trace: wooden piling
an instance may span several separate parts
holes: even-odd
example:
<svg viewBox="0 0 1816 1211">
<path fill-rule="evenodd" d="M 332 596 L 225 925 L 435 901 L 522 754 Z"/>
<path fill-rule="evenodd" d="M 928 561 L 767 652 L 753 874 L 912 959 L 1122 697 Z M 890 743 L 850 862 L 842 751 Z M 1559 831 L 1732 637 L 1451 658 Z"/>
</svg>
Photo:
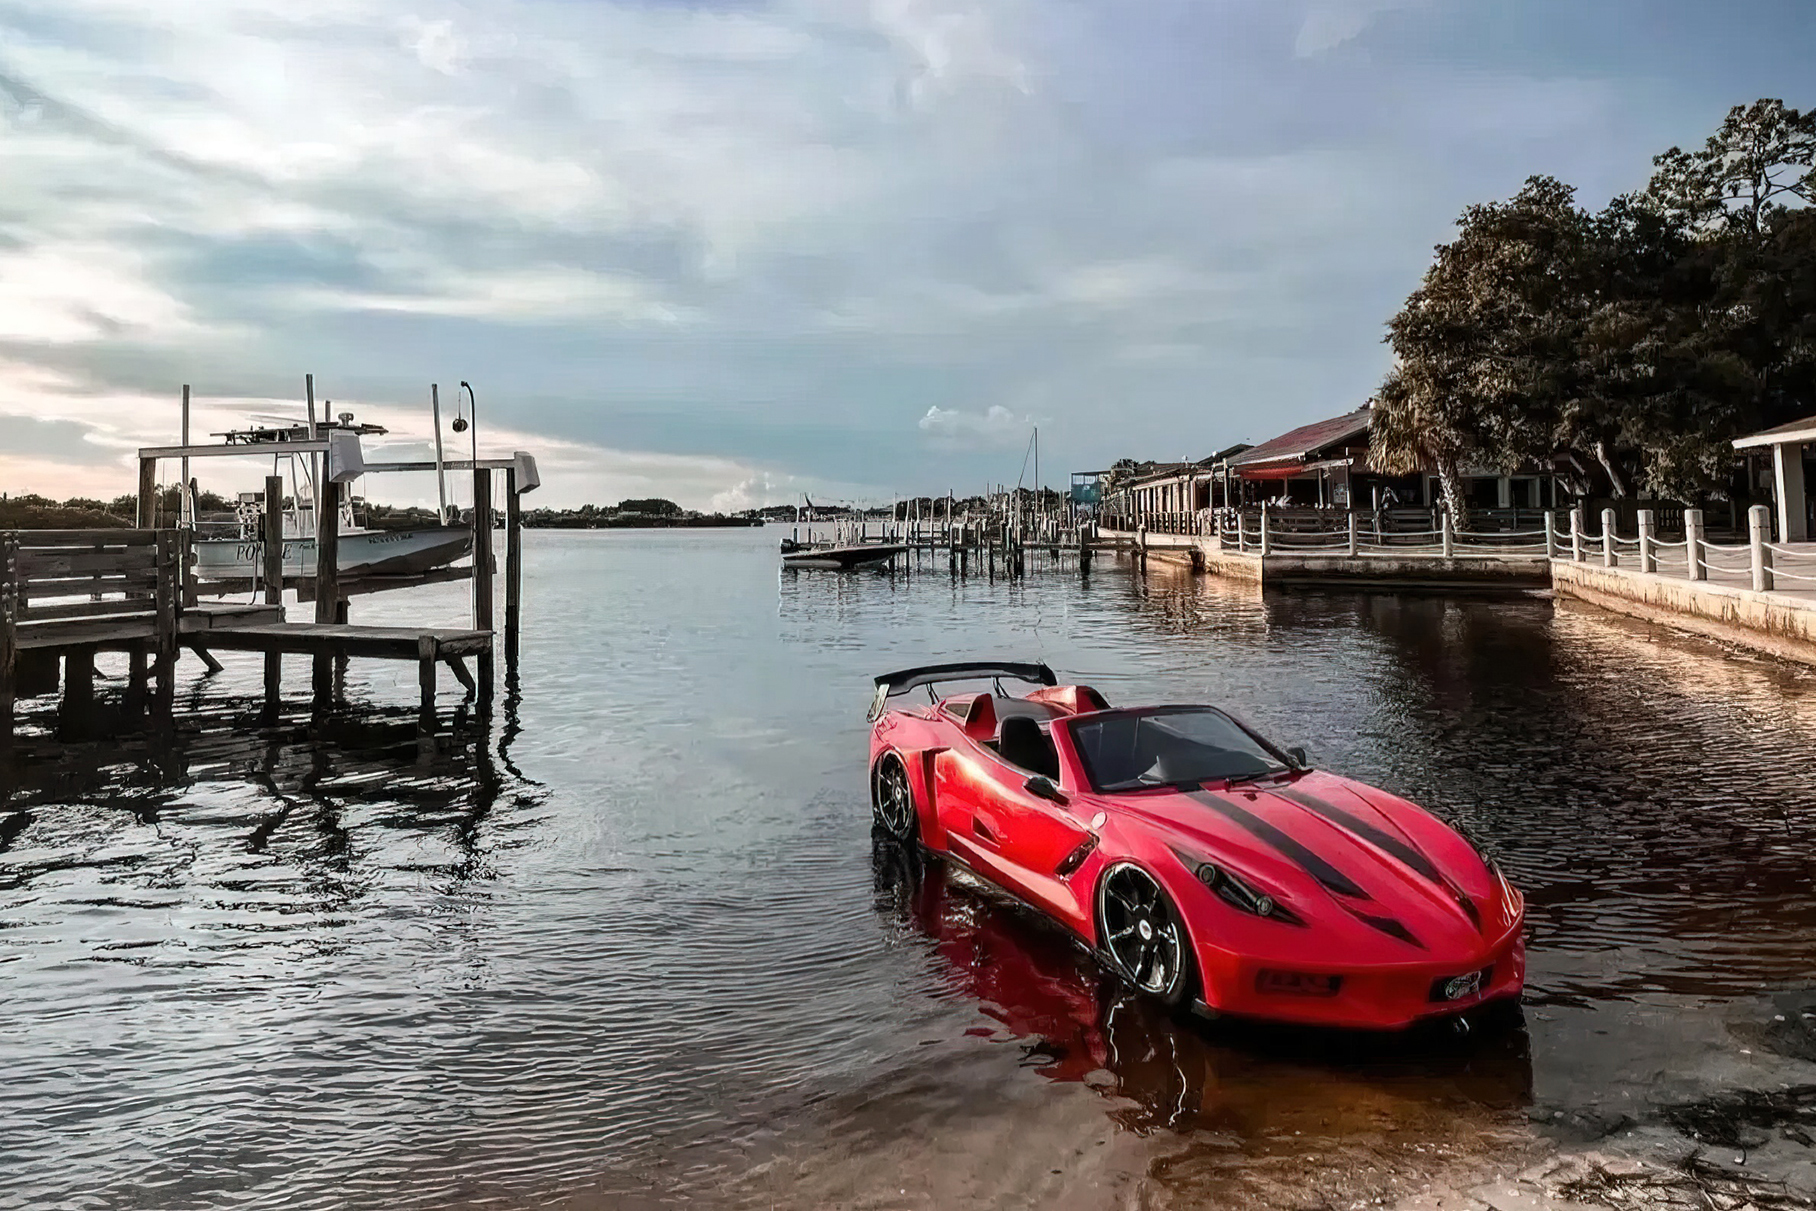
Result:
<svg viewBox="0 0 1816 1211">
<path fill-rule="evenodd" d="M 507 671 L 514 671 L 518 662 L 521 615 L 521 586 L 522 568 L 521 545 L 521 511 L 515 467 L 505 469 L 506 572 L 505 577 L 505 655 Z"/>
<path fill-rule="evenodd" d="M 137 528 L 142 529 L 156 529 L 157 496 L 156 477 L 156 460 L 141 458 L 139 472 L 137 511 Z"/>
<path fill-rule="evenodd" d="M 0 745 L 11 740 L 14 719 L 15 681 L 17 669 L 16 618 L 16 536 L 9 534 L 0 534 Z"/>
<path fill-rule="evenodd" d="M 341 485 L 332 479 L 328 459 L 324 456 L 321 463 L 316 505 L 317 523 L 317 552 L 315 584 L 315 622 L 334 623 L 339 599 L 338 576 L 338 528 Z M 313 704 L 316 710 L 326 709 L 332 704 L 333 686 L 333 657 L 326 652 L 313 657 Z"/>
<path fill-rule="evenodd" d="M 265 604 L 278 606 L 282 603 L 283 503 L 283 481 L 281 476 L 272 475 L 265 478 L 264 497 L 264 514 L 262 528 L 263 550 L 262 574 Z M 273 650 L 264 655 L 264 708 L 268 719 L 276 720 L 281 703 L 282 654 Z"/>
<path fill-rule="evenodd" d="M 87 645 L 65 649 L 63 686 L 58 718 L 59 737 L 66 740 L 89 738 L 94 732 L 94 665 L 95 649 Z"/>
<path fill-rule="evenodd" d="M 437 641 L 433 635 L 419 635 L 417 642 L 418 652 L 420 701 L 419 710 L 419 731 L 432 734 L 436 726 L 435 702 L 436 684 Z"/>
<path fill-rule="evenodd" d="M 154 710 L 161 718 L 168 719 L 174 703 L 174 681 L 180 610 L 180 599 L 176 582 L 177 545 L 173 531 L 159 531 L 155 541 L 157 574 L 157 586 L 155 595 L 156 611 L 154 629 L 156 697 Z"/>
<path fill-rule="evenodd" d="M 130 719 L 137 720 L 142 718 L 145 712 L 149 681 L 147 651 L 144 642 L 134 642 L 129 649 L 128 656 L 129 664 L 128 683 L 125 701 L 125 714 Z"/>
<path fill-rule="evenodd" d="M 475 469 L 473 484 L 473 540 L 474 630 L 492 631 L 494 617 L 492 538 L 491 472 L 484 469 Z M 493 647 L 489 647 L 477 657 L 478 705 L 482 714 L 489 711 L 494 685 L 494 664 Z"/>
</svg>

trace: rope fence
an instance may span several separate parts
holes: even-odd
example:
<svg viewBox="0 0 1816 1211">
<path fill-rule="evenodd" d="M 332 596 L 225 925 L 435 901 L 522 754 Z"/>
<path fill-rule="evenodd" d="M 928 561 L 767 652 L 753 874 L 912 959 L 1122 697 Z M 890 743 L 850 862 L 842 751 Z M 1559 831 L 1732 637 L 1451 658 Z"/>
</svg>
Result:
<svg viewBox="0 0 1816 1211">
<path fill-rule="evenodd" d="M 1571 511 L 1555 557 L 1570 561 L 1633 569 L 1645 574 L 1679 576 L 1695 581 L 1717 580 L 1732 585 L 1735 580 L 1756 591 L 1803 591 L 1802 585 L 1816 586 L 1816 546 L 1800 548 L 1770 541 L 1772 512 L 1766 506 L 1752 506 L 1748 518 L 1749 541 L 1743 545 L 1708 543 L 1700 509 L 1683 510 L 1683 541 L 1662 541 L 1656 535 L 1657 512 L 1647 509 L 1638 510 L 1638 535 L 1630 538 L 1617 533 L 1614 509 L 1603 509 L 1601 533 L 1589 535 L 1580 509 Z"/>
</svg>

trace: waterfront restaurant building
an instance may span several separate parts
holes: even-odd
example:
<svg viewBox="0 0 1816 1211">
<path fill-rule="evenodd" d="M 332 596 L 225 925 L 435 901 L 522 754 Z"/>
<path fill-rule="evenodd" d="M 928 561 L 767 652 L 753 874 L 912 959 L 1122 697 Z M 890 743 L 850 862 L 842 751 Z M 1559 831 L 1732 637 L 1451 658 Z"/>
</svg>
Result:
<svg viewBox="0 0 1816 1211">
<path fill-rule="evenodd" d="M 1443 498 L 1437 475 L 1428 473 L 1400 477 L 1381 475 L 1369 468 L 1368 451 L 1372 408 L 1365 406 L 1347 414 L 1297 428 L 1225 459 L 1218 469 L 1221 499 L 1235 506 L 1271 503 L 1302 507 L 1373 510 L 1389 507 L 1431 508 Z M 1507 476 L 1491 469 L 1463 467 L 1462 475 L 1467 502 L 1472 509 L 1549 509 L 1557 506 L 1556 488 L 1551 474 L 1536 472 Z"/>
</svg>

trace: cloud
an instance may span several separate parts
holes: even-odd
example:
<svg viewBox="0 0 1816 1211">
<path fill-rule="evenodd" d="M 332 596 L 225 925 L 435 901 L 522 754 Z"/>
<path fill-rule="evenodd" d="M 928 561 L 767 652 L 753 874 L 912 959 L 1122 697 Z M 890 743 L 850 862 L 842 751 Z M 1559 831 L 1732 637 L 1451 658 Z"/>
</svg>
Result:
<svg viewBox="0 0 1816 1211">
<path fill-rule="evenodd" d="M 1654 72 L 1671 87 L 1645 85 L 1636 67 L 1533 62 L 1481 7 L 1450 4 L 1353 54 L 1332 53 L 1416 0 L 1066 0 L 511 1 L 450 0 L 0 0 L 0 135 L 7 165 L 0 237 L 0 388 L 29 373 L 63 385 L 0 398 L 7 411 L 168 441 L 177 388 L 189 380 L 206 399 L 258 405 L 291 393 L 309 368 L 341 398 L 418 414 L 429 381 L 476 383 L 495 431 L 557 451 L 577 493 L 671 476 L 684 503 L 791 495 L 803 483 L 881 499 L 931 479 L 986 479 L 1039 415 L 1044 463 L 1101 466 L 1118 456 L 1208 448 L 1349 409 L 1386 368 L 1378 334 L 1465 203 L 1508 193 L 1530 171 L 1552 171 L 1604 193 L 1643 182 L 1651 150 L 1697 137 L 1715 67 Z M 9 452 L 2 483 L 56 483 L 58 451 Z M 1558 6 L 1544 18 L 1585 35 L 1546 43 L 1590 46 L 1601 6 Z M 907 416 L 923 421 L 924 440 L 901 441 Z M 108 495 L 132 488 L 125 462 Z"/>
<path fill-rule="evenodd" d="M 1426 6 L 1432 0 L 1322 0 L 1312 5 L 1303 20 L 1294 45 L 1294 54 L 1301 59 L 1322 55 L 1358 37 L 1383 13 Z"/>
<path fill-rule="evenodd" d="M 992 405 L 981 413 L 931 406 L 918 422 L 920 431 L 948 441 L 975 440 L 994 445 L 1011 445 L 1026 439 L 1034 422 L 1033 417 L 1019 417 L 1002 405 Z"/>
</svg>

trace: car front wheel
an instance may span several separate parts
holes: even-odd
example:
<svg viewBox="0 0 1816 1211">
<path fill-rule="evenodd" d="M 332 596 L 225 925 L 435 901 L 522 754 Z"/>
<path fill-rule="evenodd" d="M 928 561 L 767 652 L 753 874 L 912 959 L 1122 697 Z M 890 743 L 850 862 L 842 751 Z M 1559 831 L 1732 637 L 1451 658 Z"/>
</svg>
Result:
<svg viewBox="0 0 1816 1211">
<path fill-rule="evenodd" d="M 1172 1007 L 1183 1004 L 1192 993 L 1195 966 L 1188 937 L 1176 909 L 1153 877 L 1136 865 L 1125 863 L 1112 867 L 1100 882 L 1097 917 L 1101 948 L 1115 975 L 1139 992 Z"/>
</svg>

